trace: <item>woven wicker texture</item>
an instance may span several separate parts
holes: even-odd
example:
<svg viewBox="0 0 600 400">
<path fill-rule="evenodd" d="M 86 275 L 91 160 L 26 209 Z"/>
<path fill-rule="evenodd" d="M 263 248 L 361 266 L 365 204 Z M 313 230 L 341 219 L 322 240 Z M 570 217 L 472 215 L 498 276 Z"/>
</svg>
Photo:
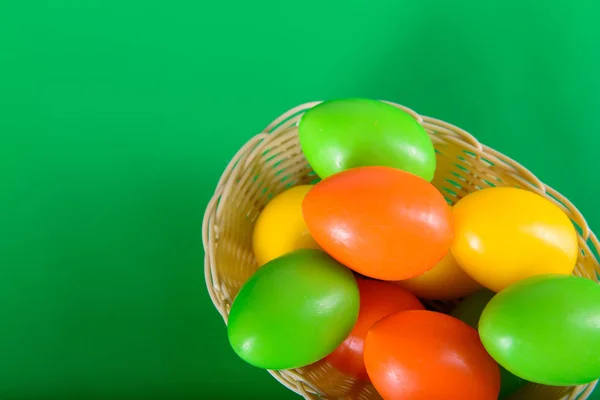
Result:
<svg viewBox="0 0 600 400">
<path fill-rule="evenodd" d="M 263 132 L 253 137 L 238 151 L 221 176 L 214 195 L 207 207 L 203 223 L 203 243 L 205 251 L 205 277 L 210 297 L 226 323 L 232 301 L 243 284 L 257 268 L 253 254 L 251 241 L 254 222 L 263 208 L 273 196 L 292 186 L 316 182 L 317 178 L 302 154 L 297 135 L 297 125 L 303 113 L 319 102 L 313 102 L 301 105 L 287 112 L 268 125 Z M 459 128 L 439 120 L 421 116 L 406 107 L 389 103 L 410 113 L 428 132 L 435 146 L 437 155 L 437 168 L 433 183 L 452 204 L 470 192 L 493 186 L 513 186 L 539 193 L 559 205 L 579 229 L 580 254 L 574 274 L 598 281 L 600 274 L 600 268 L 597 256 L 600 244 L 577 209 L 563 196 L 544 184 L 523 166 L 492 149 L 481 144 L 470 134 Z M 308 399 L 325 398 L 338 398 L 367 400 L 380 398 L 371 385 L 345 376 L 324 361 L 301 369 L 269 372 L 285 386 Z M 552 387 L 530 384 L 515 395 L 514 399 L 559 400 L 587 399 L 597 382 L 587 385 L 572 387 Z M 442 310 L 449 305 L 435 304 Z"/>
</svg>

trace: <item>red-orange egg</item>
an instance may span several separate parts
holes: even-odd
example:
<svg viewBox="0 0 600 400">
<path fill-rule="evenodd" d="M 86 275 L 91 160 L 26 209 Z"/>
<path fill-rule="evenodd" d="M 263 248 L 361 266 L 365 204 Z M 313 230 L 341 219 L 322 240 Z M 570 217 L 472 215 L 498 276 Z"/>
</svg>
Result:
<svg viewBox="0 0 600 400">
<path fill-rule="evenodd" d="M 391 283 L 361 278 L 357 278 L 360 300 L 360 309 L 357 321 L 348 338 L 325 359 L 338 370 L 350 376 L 365 380 L 369 380 L 364 363 L 363 347 L 365 338 L 369 329 L 379 320 L 396 312 L 410 310 L 423 310 L 424 306 L 412 293 L 396 285 Z"/>
<path fill-rule="evenodd" d="M 482 345 L 476 330 L 460 320 L 444 314 L 430 311 L 418 310 L 400 312 L 384 318 L 374 325 L 367 334 L 364 349 L 364 362 L 371 381 L 381 396 L 386 400 L 497 400 L 500 388 L 500 374 L 498 366 Z"/>
<path fill-rule="evenodd" d="M 304 198 L 302 206 L 304 219 L 311 234 L 317 243 L 338 261 L 362 275 L 383 280 L 405 280 L 421 274 L 431 269 L 448 253 L 453 237 L 453 221 L 452 213 L 441 193 L 429 182 L 413 174 L 389 167 L 372 166 L 351 169 L 333 175 L 316 184 Z"/>
</svg>

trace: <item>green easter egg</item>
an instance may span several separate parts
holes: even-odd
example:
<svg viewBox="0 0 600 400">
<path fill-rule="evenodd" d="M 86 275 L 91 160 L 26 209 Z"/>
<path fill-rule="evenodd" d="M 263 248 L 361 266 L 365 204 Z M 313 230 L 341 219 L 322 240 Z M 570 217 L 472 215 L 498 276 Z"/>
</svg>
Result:
<svg viewBox="0 0 600 400">
<path fill-rule="evenodd" d="M 372 99 L 352 98 L 326 101 L 308 110 L 303 116 L 299 124 L 299 138 L 302 150 L 306 158 L 319 177 L 323 179 L 338 172 L 356 167 L 367 166 L 385 166 L 397 168 L 421 177 L 430 182 L 435 172 L 436 162 L 433 144 L 424 128 L 408 113 L 392 105 Z"/>
<path fill-rule="evenodd" d="M 568 386 L 588 383 L 600 377 L 600 285 L 596 282 L 581 277 L 569 275 L 547 274 L 532 277 L 522 280 L 506 288 L 494 296 L 484 309 L 479 322 L 479 330 L 482 343 L 491 356 L 501 365 L 514 374 L 534 383 L 557 386 Z"/>
<path fill-rule="evenodd" d="M 359 308 L 359 295 L 357 283 L 351 271 L 321 250 L 313 249 L 302 249 L 288 253 L 265 264 L 255 272 L 243 286 L 232 304 L 228 322 L 228 335 L 230 344 L 237 355 L 250 364 L 260 368 L 277 370 L 303 367 L 324 358 L 346 339 L 357 320 Z"/>
<path fill-rule="evenodd" d="M 481 314 L 487 304 L 493 297 L 495 293 L 487 289 L 482 289 L 466 297 L 452 310 L 451 315 L 461 320 L 477 330 Z M 499 399 L 502 400 L 507 398 L 528 383 L 523 379 L 516 376 L 500 366 L 501 384 Z"/>
<path fill-rule="evenodd" d="M 486 305 L 493 297 L 495 293 L 487 289 L 481 289 L 463 298 L 458 305 L 454 308 L 450 314 L 466 323 L 477 330 L 481 314 Z"/>
</svg>

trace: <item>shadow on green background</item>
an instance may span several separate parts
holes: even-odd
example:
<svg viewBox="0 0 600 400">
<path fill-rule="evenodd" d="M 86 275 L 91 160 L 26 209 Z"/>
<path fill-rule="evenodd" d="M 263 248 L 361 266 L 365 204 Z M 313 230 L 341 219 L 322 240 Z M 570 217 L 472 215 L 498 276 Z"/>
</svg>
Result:
<svg viewBox="0 0 600 400">
<path fill-rule="evenodd" d="M 578 205 L 592 227 L 600 226 L 597 149 L 600 144 L 600 74 L 600 31 L 595 20 L 599 7 L 587 2 L 502 1 L 493 6 L 474 1 L 454 2 L 416 0 L 264 2 L 126 1 L 103 0 L 22 2 L 11 0 L 0 2 L 0 355 L 0 399 L 107 399 L 296 398 L 267 374 L 242 363 L 228 347 L 224 324 L 211 304 L 204 285 L 201 237 L 201 217 L 222 170 L 238 148 L 282 112 L 302 102 L 348 96 L 364 96 L 392 100 L 467 129 L 483 142 L 519 161 Z"/>
</svg>

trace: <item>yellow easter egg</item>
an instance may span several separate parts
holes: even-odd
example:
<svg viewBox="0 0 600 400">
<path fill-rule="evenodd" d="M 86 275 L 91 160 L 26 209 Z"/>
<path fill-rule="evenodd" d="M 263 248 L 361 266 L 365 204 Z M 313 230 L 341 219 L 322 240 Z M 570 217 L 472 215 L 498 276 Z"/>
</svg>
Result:
<svg viewBox="0 0 600 400">
<path fill-rule="evenodd" d="M 469 194 L 457 202 L 453 207 L 455 235 L 451 250 L 458 263 L 466 273 L 483 286 L 493 291 L 497 292 L 514 283 L 529 277 L 544 274 L 571 274 L 575 266 L 578 255 L 578 241 L 576 229 L 567 215 L 554 203 L 538 194 L 521 189 L 508 187 L 486 188 Z"/>
<path fill-rule="evenodd" d="M 457 263 L 451 252 L 448 252 L 446 256 L 432 269 L 420 275 L 410 279 L 394 282 L 398 285 L 413 293 L 420 298 L 430 300 L 448 300 L 463 297 L 481 289 L 480 285 L 466 274 Z"/>
<path fill-rule="evenodd" d="M 300 185 L 289 189 L 276 196 L 268 203 L 259 216 L 254 227 L 252 240 L 254 255 L 259 266 L 287 253 L 294 250 L 306 248 L 318 249 L 320 248 L 309 233 L 302 214 L 302 201 L 313 185 Z"/>
</svg>

